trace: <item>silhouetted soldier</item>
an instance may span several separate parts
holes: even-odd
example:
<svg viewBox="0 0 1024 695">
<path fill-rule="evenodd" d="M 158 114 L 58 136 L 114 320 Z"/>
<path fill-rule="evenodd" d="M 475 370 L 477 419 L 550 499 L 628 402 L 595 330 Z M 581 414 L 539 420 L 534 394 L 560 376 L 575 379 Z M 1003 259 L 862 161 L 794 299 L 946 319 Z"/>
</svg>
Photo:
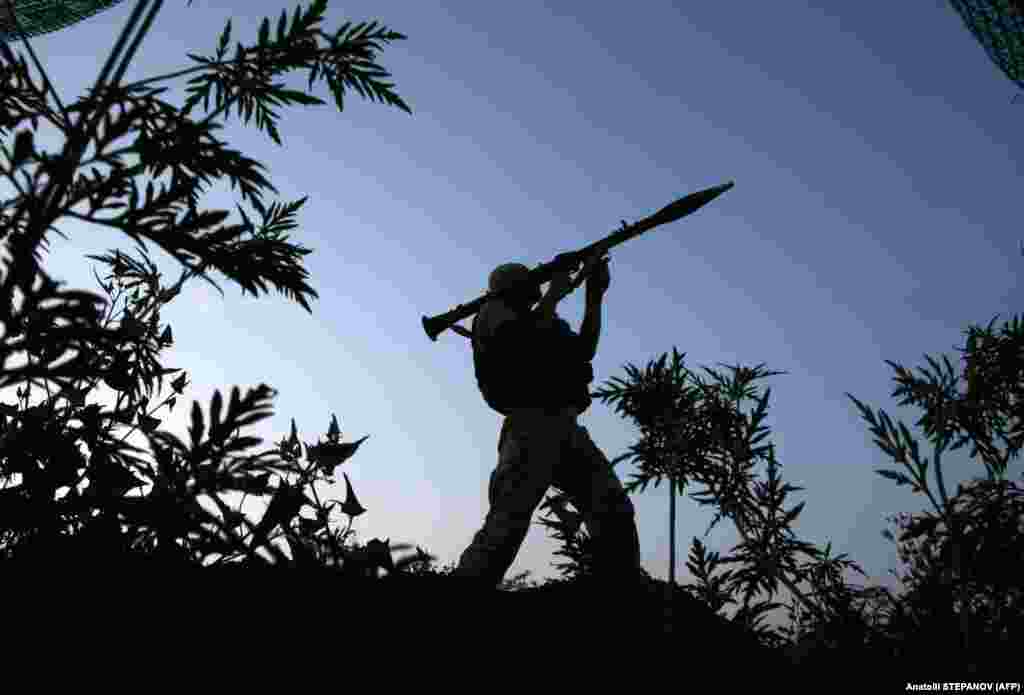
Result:
<svg viewBox="0 0 1024 695">
<path fill-rule="evenodd" d="M 538 285 L 529 285 L 527 267 L 520 264 L 502 264 L 491 273 L 488 284 L 491 291 L 511 290 L 506 300 L 492 299 L 483 305 L 473 321 L 474 365 L 479 388 L 489 406 L 505 416 L 498 443 L 498 463 L 490 478 L 488 493 L 490 507 L 483 525 L 461 557 L 454 576 L 474 578 L 493 588 L 503 580 L 528 532 L 533 514 L 550 485 L 563 490 L 580 513 L 593 542 L 594 575 L 613 580 L 634 578 L 640 570 L 640 555 L 634 508 L 606 456 L 596 446 L 577 418 L 591 403 L 588 385 L 593 379 L 591 364 L 599 339 L 601 302 L 611 280 L 606 259 L 597 260 L 586 280 L 586 311 L 579 335 L 573 332 L 567 322 L 555 315 L 555 306 L 570 287 L 569 273 L 556 274 L 543 298 Z"/>
</svg>

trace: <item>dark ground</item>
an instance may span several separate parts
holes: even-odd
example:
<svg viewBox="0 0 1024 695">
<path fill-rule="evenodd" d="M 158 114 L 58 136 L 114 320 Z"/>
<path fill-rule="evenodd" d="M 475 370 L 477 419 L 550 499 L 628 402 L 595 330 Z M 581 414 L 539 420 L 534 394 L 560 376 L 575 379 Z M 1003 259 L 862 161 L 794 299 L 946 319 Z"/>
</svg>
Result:
<svg viewBox="0 0 1024 695">
<path fill-rule="evenodd" d="M 350 658 L 373 658 L 389 665 L 379 677 L 395 677 L 419 661 L 424 677 L 465 678 L 464 668 L 500 669 L 488 682 L 491 687 L 514 681 L 541 687 L 540 674 L 558 674 L 569 684 L 619 678 L 632 671 L 632 682 L 662 683 L 673 674 L 716 686 L 694 692 L 733 692 L 744 683 L 800 692 L 841 685 L 858 690 L 904 692 L 907 683 L 958 680 L 971 682 L 1010 678 L 1024 670 L 1017 649 L 991 655 L 982 671 L 970 675 L 957 659 L 928 647 L 924 635 L 916 652 L 898 662 L 849 651 L 816 649 L 795 666 L 785 654 L 760 646 L 753 638 L 677 588 L 667 633 L 663 581 L 625 592 L 591 581 L 568 582 L 514 592 L 482 589 L 449 576 L 432 575 L 385 577 L 374 581 L 349 578 L 333 570 L 170 569 L 153 566 L 80 565 L 27 569 L 0 564 L 5 626 L 9 635 L 34 634 L 39 642 L 96 647 L 96 635 L 106 635 L 111 648 L 127 652 L 146 646 L 152 655 L 174 656 L 184 665 L 197 658 L 223 661 L 222 669 L 294 663 L 310 668 L 353 667 Z"/>
</svg>

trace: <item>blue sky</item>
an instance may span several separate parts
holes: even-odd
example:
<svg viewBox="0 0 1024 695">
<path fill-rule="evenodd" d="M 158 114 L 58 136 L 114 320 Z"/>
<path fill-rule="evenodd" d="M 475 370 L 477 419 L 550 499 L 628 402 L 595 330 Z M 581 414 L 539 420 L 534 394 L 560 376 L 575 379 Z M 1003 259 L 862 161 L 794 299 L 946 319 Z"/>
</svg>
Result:
<svg viewBox="0 0 1024 695">
<path fill-rule="evenodd" d="M 366 512 L 354 525 L 362 541 L 377 537 L 416 544 L 454 563 L 484 519 L 500 421 L 476 391 L 468 343 L 450 331 L 432 344 L 419 320 L 480 295 L 492 267 L 507 260 L 535 264 L 594 240 L 686 194 L 734 179 L 736 187 L 693 216 L 614 250 L 594 387 L 677 346 L 690 367 L 737 363 L 790 372 L 763 382 L 773 388 L 768 421 L 785 481 L 807 488 L 791 499 L 808 503 L 795 528 L 803 538 L 849 554 L 879 583 L 897 563 L 894 547 L 880 536 L 887 514 L 922 509 L 922 500 L 871 472 L 894 465 L 877 447 L 846 392 L 913 425 L 920 411 L 896 408 L 889 359 L 914 368 L 925 353 L 956 358 L 965 326 L 1019 310 L 1021 259 L 1015 199 L 1022 187 L 1020 105 L 1009 104 L 1015 88 L 990 62 L 953 10 L 941 2 L 889 3 L 884 14 L 870 3 L 747 3 L 633 3 L 508 3 L 355 1 L 330 4 L 324 29 L 332 31 L 345 20 L 377 20 L 410 37 L 387 48 L 381 57 L 414 115 L 351 97 L 343 114 L 331 106 L 283 111 L 282 146 L 233 119 L 221 136 L 267 166 L 283 201 L 310 195 L 291 240 L 315 250 L 305 261 L 319 295 L 311 315 L 277 293 L 256 300 L 219 275 L 223 298 L 204 281 L 192 281 L 162 315 L 177 339 L 162 363 L 187 370 L 194 384 L 164 425 L 184 437 L 192 398 L 207 410 L 212 391 L 267 382 L 279 390 L 274 417 L 248 430 L 270 445 L 287 434 L 293 417 L 305 441 L 324 434 L 334 412 L 347 439 L 371 435 L 345 469 Z M 295 8 L 276 1 L 168 2 L 125 79 L 132 81 L 188 67 L 187 52 L 211 54 L 225 20 L 233 17 L 234 38 L 252 42 L 262 18 Z M 63 31 L 32 40 L 66 103 L 91 85 L 132 5 L 127 2 Z M 52 235 L 47 269 L 73 287 L 99 291 L 83 254 L 134 246 L 116 231 L 68 221 L 61 226 L 69 241 Z M 645 568 L 659 578 L 668 576 L 668 485 L 634 496 Z M 623 452 L 640 433 L 597 401 L 581 420 L 610 459 Z M 537 579 L 555 575 L 557 543 L 535 523 L 507 577 L 529 569 Z M 703 534 L 712 515 L 683 496 L 677 514 L 677 578 L 688 581 L 685 560 L 691 536 Z M 981 464 L 946 456 L 947 483 L 982 474 Z M 738 534 L 724 522 L 705 541 L 725 555 Z M 206 207 L 233 209 L 236 197 L 225 184 L 205 197 Z M 169 285 L 181 274 L 174 260 L 154 247 L 151 254 Z M 578 329 L 583 307 L 581 293 L 560 304 L 560 314 Z M 621 463 L 616 472 L 625 481 L 637 469 Z"/>
</svg>

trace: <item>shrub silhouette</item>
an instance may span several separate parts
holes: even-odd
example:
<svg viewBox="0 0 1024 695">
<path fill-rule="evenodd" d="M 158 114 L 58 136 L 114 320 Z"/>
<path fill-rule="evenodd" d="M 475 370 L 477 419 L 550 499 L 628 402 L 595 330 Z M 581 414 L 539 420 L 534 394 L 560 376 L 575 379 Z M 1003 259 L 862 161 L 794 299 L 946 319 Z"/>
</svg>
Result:
<svg viewBox="0 0 1024 695">
<path fill-rule="evenodd" d="M 283 12 L 272 41 L 266 19 L 253 46 L 238 45 L 235 60 L 223 60 L 232 31 L 228 21 L 213 58 L 192 57 L 198 68 L 122 86 L 119 80 L 156 14 L 154 7 L 130 48 L 125 49 L 147 3 L 139 3 L 89 95 L 65 108 L 44 72 L 41 86 L 33 81 L 28 65 L 3 44 L 3 135 L 16 132 L 3 174 L 19 193 L 4 206 L 3 235 L 9 246 L 0 312 L 5 328 L 1 386 L 17 385 L 18 404 L 0 404 L 3 447 L 0 499 L 0 547 L 3 559 L 25 566 L 68 561 L 123 563 L 140 556 L 166 567 L 239 562 L 248 567 L 277 563 L 301 566 L 333 565 L 359 577 L 381 567 L 396 571 L 430 556 L 421 551 L 394 564 L 390 553 L 410 546 L 375 539 L 362 547 L 345 547 L 352 519 L 363 512 L 346 477 L 345 502 L 320 503 L 313 482 L 334 482 L 330 475 L 366 441 L 343 442 L 334 416 L 325 442 L 306 444 L 306 466 L 294 421 L 290 438 L 253 458 L 234 456 L 262 440 L 238 436 L 240 428 L 268 417 L 273 390 L 264 383 L 242 395 L 235 386 L 224 413 L 224 398 L 215 391 L 206 420 L 198 404 L 193 404 L 189 445 L 161 429 L 155 415 L 165 404 L 170 412 L 188 383 L 184 372 L 170 383 L 173 393 L 151 408 L 150 398 L 163 392 L 164 377 L 183 370 L 162 368 L 155 356 L 174 341 L 171 326 L 160 326 L 160 308 L 178 295 L 185 281 L 215 268 L 254 294 L 269 282 L 310 311 L 306 296 L 316 296 L 297 260 L 310 251 L 285 241 L 304 200 L 263 205 L 261 195 L 273 186 L 258 171 L 263 167 L 210 136 L 233 106 L 280 144 L 273 103 L 323 104 L 320 99 L 270 82 L 276 75 L 301 68 L 328 84 L 340 111 L 345 88 L 409 111 L 374 58 L 382 44 L 405 37 L 373 23 L 346 24 L 333 36 L 318 30 L 327 2 L 318 1 L 305 11 L 298 7 L 289 25 Z M 63 290 L 42 270 L 36 250 L 53 223 L 65 215 L 118 228 L 141 244 L 141 262 L 120 253 L 90 257 L 112 268 L 101 285 L 112 299 L 105 317 L 100 314 L 105 301 L 89 292 Z M 224 227 L 227 211 L 199 211 L 196 204 L 205 184 L 226 176 L 263 218 L 257 227 L 239 205 L 244 224 Z M 187 268 L 175 285 L 163 287 L 141 239 L 156 242 Z M 155 97 L 162 91 L 145 84 L 195 71 L 184 108 L 179 110 Z M 267 511 L 256 525 L 218 496 L 225 491 L 271 497 Z M 64 133 L 67 146 L 57 156 L 35 151 L 34 133 L 41 118 Z M 85 399 L 101 382 L 118 393 L 112 412 Z M 155 464 L 132 455 L 141 450 L 123 441 L 138 429 L 147 437 Z M 335 505 L 349 517 L 349 529 L 332 531 L 328 520 Z M 214 108 L 202 122 L 189 119 L 192 108 L 214 96 Z M 135 176 L 157 177 L 169 171 L 171 185 L 148 183 L 142 196 Z M 29 364 L 12 370 L 7 359 L 25 351 Z M 201 495 L 213 500 L 221 515 L 211 514 L 197 502 Z M 30 404 L 34 386 L 46 392 L 43 402 Z M 116 327 L 110 327 L 120 298 L 125 302 Z M 114 150 L 114 143 L 133 134 L 132 145 Z M 115 427 L 130 428 L 120 439 L 111 434 Z M 316 512 L 313 520 L 299 515 L 309 506 Z M 290 557 L 271 541 L 285 540 Z M 87 202 L 88 216 L 73 211 Z M 133 167 L 125 163 L 129 154 L 139 159 Z M 129 494 L 150 485 L 147 495 Z M 17 129 L 28 120 L 33 129 Z M 83 158 L 90 145 L 95 156 Z"/>
<path fill-rule="evenodd" d="M 642 438 L 612 464 L 632 458 L 641 470 L 625 488 L 630 491 L 666 476 L 678 491 L 691 481 L 705 486 L 690 498 L 717 507 L 713 525 L 724 517 L 734 521 L 743 541 L 724 559 L 693 538 L 687 566 L 697 581 L 681 588 L 723 618 L 727 607 L 737 606 L 729 621 L 741 625 L 765 646 L 784 649 L 790 660 L 809 669 L 838 667 L 856 658 L 883 666 L 889 673 L 935 679 L 941 672 L 956 678 L 1008 672 L 1013 662 L 1008 648 L 1024 626 L 1019 582 L 1012 568 L 1020 565 L 1024 540 L 1021 487 L 1006 479 L 1006 462 L 1020 450 L 1023 377 L 1021 321 L 1013 319 L 996 336 L 989 327 L 969 326 L 962 373 L 958 379 L 947 359 L 945 373 L 929 355 L 921 379 L 891 361 L 899 385 L 894 394 L 926 411 L 918 423 L 937 447 L 931 465 L 939 485 L 939 496 L 932 495 L 927 479 L 928 461 L 919 459 L 918 444 L 901 421 L 898 432 L 883 410 L 877 416 L 849 395 L 871 427 L 877 445 L 911 474 L 879 469 L 878 474 L 928 497 L 937 511 L 892 517 L 902 530 L 899 559 L 910 567 L 906 574 L 893 573 L 904 585 L 899 597 L 884 588 L 847 584 L 843 570 L 863 571 L 844 555 L 832 557 L 830 543 L 821 548 L 797 538 L 789 527 L 805 504 L 782 508 L 787 494 L 803 489 L 781 481 L 771 443 L 752 446 L 768 437 L 765 418 L 770 389 L 760 396 L 750 382 L 766 376 L 763 367 L 731 367 L 731 380 L 705 366 L 714 383 L 709 384 L 685 367 L 677 350 L 649 362 L 644 371 L 627 364 L 627 379 L 613 379 L 594 394 L 637 423 Z M 566 577 L 589 575 L 588 537 L 560 494 L 544 501 L 557 519 L 539 522 L 555 531 L 570 562 L 559 565 Z M 980 457 L 988 476 L 962 484 L 956 496 L 947 497 L 941 466 L 941 453 L 972 444 L 971 458 Z M 777 629 L 761 623 L 770 612 L 782 606 L 775 601 L 781 584 L 790 590 L 789 625 Z M 753 399 L 757 406 L 747 415 L 737 407 L 743 399 Z M 757 480 L 754 471 L 758 459 L 766 462 L 764 481 Z"/>
</svg>

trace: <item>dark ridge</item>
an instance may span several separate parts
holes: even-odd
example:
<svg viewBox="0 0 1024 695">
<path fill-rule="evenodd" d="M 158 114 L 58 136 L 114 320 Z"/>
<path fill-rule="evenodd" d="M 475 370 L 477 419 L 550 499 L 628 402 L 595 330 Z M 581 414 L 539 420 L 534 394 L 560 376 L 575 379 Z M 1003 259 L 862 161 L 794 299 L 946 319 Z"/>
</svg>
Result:
<svg viewBox="0 0 1024 695">
<path fill-rule="evenodd" d="M 332 568 L 175 567 L 152 560 L 124 562 L 49 564 L 0 563 L 0 584 L 5 606 L 5 628 L 12 637 L 52 640 L 58 635 L 119 634 L 119 648 L 191 651 L 209 648 L 214 637 L 219 659 L 250 659 L 260 653 L 325 665 L 338 661 L 339 653 L 386 651 L 385 658 L 422 660 L 423 668 L 436 664 L 502 663 L 513 681 L 539 669 L 568 674 L 569 682 L 591 673 L 618 673 L 630 663 L 641 664 L 644 673 L 683 671 L 690 682 L 711 682 L 722 688 L 744 683 L 785 684 L 792 690 L 830 682 L 884 693 L 908 683 L 963 682 L 1011 679 L 1017 660 L 1009 645 L 992 642 L 964 657 L 945 638 L 950 632 L 915 635 L 895 647 L 850 649 L 818 644 L 802 649 L 771 649 L 676 586 L 671 603 L 665 599 L 666 582 L 645 578 L 625 588 L 583 578 L 513 591 L 483 588 L 471 581 L 436 573 L 383 575 L 375 580 Z"/>
</svg>

